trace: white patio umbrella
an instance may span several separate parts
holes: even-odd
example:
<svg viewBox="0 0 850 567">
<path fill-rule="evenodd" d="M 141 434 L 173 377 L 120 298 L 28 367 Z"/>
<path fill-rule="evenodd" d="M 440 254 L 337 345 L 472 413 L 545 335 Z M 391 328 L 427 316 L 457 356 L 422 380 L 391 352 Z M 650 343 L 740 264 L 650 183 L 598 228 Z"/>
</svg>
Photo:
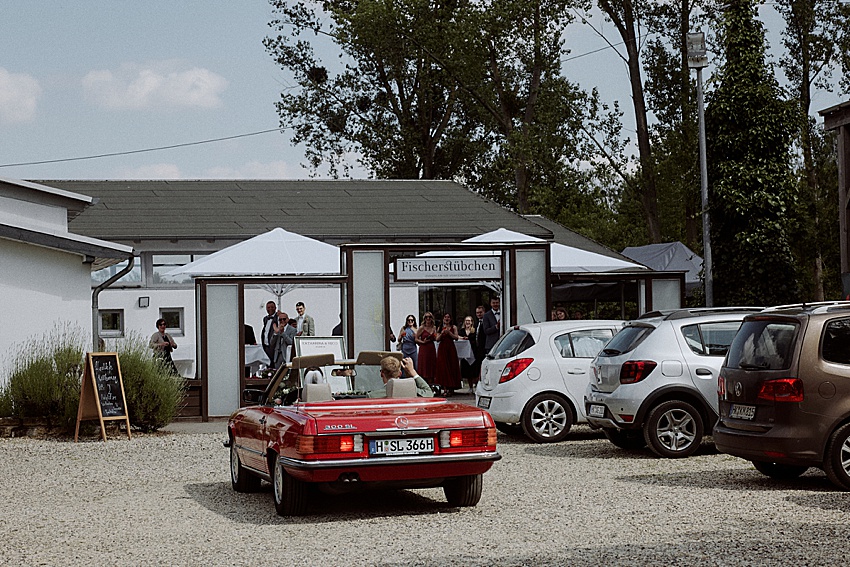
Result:
<svg viewBox="0 0 850 567">
<path fill-rule="evenodd" d="M 290 232 L 278 227 L 270 231 L 226 248 L 190 263 L 167 272 L 168 276 L 186 275 L 195 276 L 259 276 L 340 274 L 340 252 L 337 247 L 314 239 Z"/>
</svg>

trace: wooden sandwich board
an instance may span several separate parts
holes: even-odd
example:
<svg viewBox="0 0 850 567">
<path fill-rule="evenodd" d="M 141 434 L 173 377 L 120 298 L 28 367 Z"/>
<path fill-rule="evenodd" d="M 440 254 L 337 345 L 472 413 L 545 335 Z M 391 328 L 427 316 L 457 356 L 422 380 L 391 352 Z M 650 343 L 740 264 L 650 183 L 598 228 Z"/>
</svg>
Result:
<svg viewBox="0 0 850 567">
<path fill-rule="evenodd" d="M 81 421 L 98 419 L 100 425 L 102 440 L 106 440 L 106 434 L 105 421 L 121 420 L 125 421 L 128 438 L 131 439 L 129 418 L 126 407 L 126 400 L 118 356 L 116 352 L 102 353 L 87 353 L 85 371 L 82 380 L 75 434 L 75 441 L 77 443 Z"/>
</svg>

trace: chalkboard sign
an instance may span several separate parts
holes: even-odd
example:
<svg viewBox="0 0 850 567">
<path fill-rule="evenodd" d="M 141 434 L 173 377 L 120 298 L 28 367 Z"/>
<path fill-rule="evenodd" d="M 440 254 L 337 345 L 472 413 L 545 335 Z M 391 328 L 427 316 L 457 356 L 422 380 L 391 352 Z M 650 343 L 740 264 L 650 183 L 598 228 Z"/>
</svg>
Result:
<svg viewBox="0 0 850 567">
<path fill-rule="evenodd" d="M 120 364 L 117 353 L 87 353 L 86 368 L 82 382 L 75 437 L 75 442 L 78 438 L 80 422 L 89 419 L 99 419 L 102 438 L 106 441 L 105 420 L 121 420 L 125 421 L 128 438 L 130 438 L 130 425 L 126 407 L 126 400 L 120 368 Z"/>
<path fill-rule="evenodd" d="M 92 354 L 91 357 L 93 373 L 99 401 L 101 416 L 106 417 L 126 416 L 123 387 L 118 365 L 118 359 L 117 354 Z"/>
</svg>

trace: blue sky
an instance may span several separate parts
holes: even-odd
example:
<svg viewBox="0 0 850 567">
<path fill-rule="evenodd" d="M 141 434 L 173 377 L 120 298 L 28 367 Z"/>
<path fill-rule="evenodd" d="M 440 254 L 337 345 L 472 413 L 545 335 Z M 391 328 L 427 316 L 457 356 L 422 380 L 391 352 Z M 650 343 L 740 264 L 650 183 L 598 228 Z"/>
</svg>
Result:
<svg viewBox="0 0 850 567">
<path fill-rule="evenodd" d="M 274 104 L 287 81 L 261 44 L 270 31 L 271 7 L 266 0 L 176 0 L 114 1 L 0 0 L 0 165 L 105 154 L 165 146 L 238 135 L 277 128 L 279 123 Z M 0 168 L 0 177 L 27 179 L 120 179 L 307 178 L 310 172 L 302 167 L 303 150 L 290 145 L 287 135 L 274 132 L 244 138 L 167 150 L 79 161 Z M 565 74 L 587 89 L 598 87 L 604 101 L 620 100 L 627 135 L 633 128 L 625 67 L 609 48 L 565 63 Z M 576 55 L 604 48 L 606 44 L 586 26 L 575 24 L 568 32 L 567 45 Z M 597 16 L 592 22 L 615 43 L 620 42 L 612 26 Z M 837 95 L 822 94 L 815 97 L 815 111 L 840 101 Z M 354 176 L 366 176 L 358 168 Z"/>
</svg>

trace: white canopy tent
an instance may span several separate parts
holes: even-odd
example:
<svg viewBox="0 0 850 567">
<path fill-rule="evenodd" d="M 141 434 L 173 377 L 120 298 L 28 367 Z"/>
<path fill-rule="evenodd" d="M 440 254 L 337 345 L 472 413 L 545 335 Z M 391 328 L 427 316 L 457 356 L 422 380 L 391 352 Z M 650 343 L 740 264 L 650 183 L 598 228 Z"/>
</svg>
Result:
<svg viewBox="0 0 850 567">
<path fill-rule="evenodd" d="M 593 273 L 608 272 L 622 270 L 646 270 L 645 266 L 558 243 L 550 243 L 551 267 L 552 273 L 577 273 L 582 272 Z M 542 239 L 530 236 L 503 228 L 499 229 L 464 240 L 464 242 L 493 243 L 541 242 Z M 430 256 L 447 255 L 444 253 L 425 253 Z M 455 252 L 451 255 L 459 255 L 463 253 Z M 480 253 L 492 255 L 494 253 Z"/>
<path fill-rule="evenodd" d="M 335 246 L 278 228 L 223 249 L 205 257 L 167 272 L 169 276 L 186 275 L 198 277 L 233 276 L 315 275 L 340 273 L 340 250 Z"/>
</svg>

